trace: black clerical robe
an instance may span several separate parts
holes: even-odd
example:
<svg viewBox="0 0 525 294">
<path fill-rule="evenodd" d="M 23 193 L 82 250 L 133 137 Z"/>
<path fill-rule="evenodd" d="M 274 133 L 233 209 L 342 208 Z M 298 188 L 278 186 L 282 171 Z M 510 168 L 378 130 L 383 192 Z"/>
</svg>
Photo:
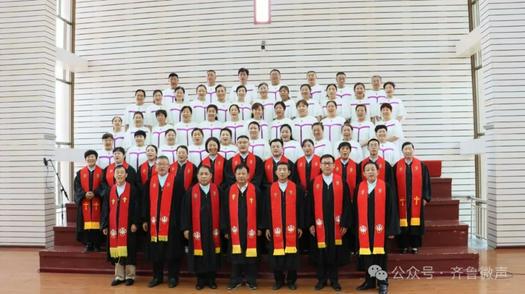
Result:
<svg viewBox="0 0 525 294">
<path fill-rule="evenodd" d="M 81 180 L 80 169 L 76 174 L 74 181 L 74 200 L 77 207 L 76 222 L 76 237 L 78 241 L 84 243 L 94 241 L 92 240 L 86 240 L 86 237 L 84 233 L 84 222 L 82 206 L 82 202 L 85 198 L 85 194 L 89 191 L 84 191 L 81 184 Z M 93 191 L 96 196 L 102 198 L 102 202 L 106 195 L 108 188 L 103 179 L 102 179 L 98 188 L 93 190 L 94 176 L 94 171 L 89 171 L 89 186 L 91 191 Z M 99 208 L 102 209 L 102 207 Z"/>
<path fill-rule="evenodd" d="M 264 172 L 264 165 L 262 159 L 256 155 L 254 155 L 256 161 L 255 166 L 255 171 L 253 179 L 249 181 L 257 187 L 255 188 L 261 189 L 263 188 Z M 233 162 L 233 157 L 228 160 L 226 164 L 225 171 L 226 178 L 225 187 L 229 188 L 232 184 L 236 182 L 234 169 Z M 251 166 L 241 157 L 241 162 L 245 164 L 249 167 Z M 224 189 L 227 190 L 229 189 Z"/>
</svg>

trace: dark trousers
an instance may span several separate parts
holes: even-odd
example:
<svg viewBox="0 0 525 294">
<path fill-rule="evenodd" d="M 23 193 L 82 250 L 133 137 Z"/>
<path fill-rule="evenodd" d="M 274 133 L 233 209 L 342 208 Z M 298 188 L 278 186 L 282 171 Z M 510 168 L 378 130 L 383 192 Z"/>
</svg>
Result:
<svg viewBox="0 0 525 294">
<path fill-rule="evenodd" d="M 216 277 L 216 273 L 214 272 L 208 272 L 204 273 L 197 273 L 196 275 L 197 279 L 197 283 L 205 285 L 208 284 L 208 285 L 215 281 Z"/>
<path fill-rule="evenodd" d="M 246 280 L 249 284 L 254 284 L 256 283 L 257 271 L 257 264 L 255 263 L 247 263 L 245 264 L 232 264 L 231 281 L 233 283 L 241 283 L 243 280 L 242 274 L 244 273 Z"/>
<path fill-rule="evenodd" d="M 317 277 L 318 281 L 323 282 L 325 282 L 329 280 L 332 282 L 338 282 L 338 268 L 336 265 L 318 264 L 316 269 L 317 273 Z"/>
<path fill-rule="evenodd" d="M 399 246 L 401 249 L 408 248 L 420 248 L 422 244 L 422 236 L 418 235 L 413 235 L 406 233 L 397 236 Z"/>
<path fill-rule="evenodd" d="M 180 259 L 171 259 L 169 260 L 162 260 L 158 262 L 154 262 L 153 265 L 153 277 L 158 279 L 163 280 L 163 274 L 165 263 L 168 269 L 168 279 L 169 279 L 173 278 L 178 279 L 180 271 L 180 267 L 181 261 Z"/>
<path fill-rule="evenodd" d="M 98 248 L 101 246 L 102 241 L 101 230 L 84 230 L 84 239 L 87 247 L 91 249 Z"/>
<path fill-rule="evenodd" d="M 293 270 L 289 270 L 287 273 L 286 278 L 287 283 L 292 284 L 296 282 L 297 278 L 297 271 Z M 285 279 L 285 275 L 284 271 L 274 271 L 274 277 L 276 282 L 280 282 L 284 283 Z"/>
</svg>

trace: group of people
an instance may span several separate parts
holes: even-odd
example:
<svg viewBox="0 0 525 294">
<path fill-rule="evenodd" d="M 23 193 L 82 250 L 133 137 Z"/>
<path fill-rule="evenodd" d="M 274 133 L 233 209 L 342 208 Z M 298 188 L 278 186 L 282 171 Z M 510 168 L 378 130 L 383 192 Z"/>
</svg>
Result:
<svg viewBox="0 0 525 294">
<path fill-rule="evenodd" d="M 226 87 L 215 84 L 215 71 L 208 71 L 208 85 L 197 86 L 197 97 L 187 105 L 181 105 L 178 115 L 172 109 L 179 102 L 189 101 L 175 74 L 170 74 L 171 91 L 154 92 L 154 104 L 147 107 L 143 105 L 145 91 L 136 90 L 137 103 L 127 109 L 126 116 L 113 118 L 113 132 L 103 134 L 103 151 L 88 150 L 85 154 L 86 166 L 77 172 L 75 183 L 75 200 L 78 206 L 77 221 L 78 239 L 86 244 L 86 251 L 99 250 L 106 235 L 108 259 L 115 264 L 115 276 L 112 285 L 132 285 L 135 278 L 136 251 L 143 246 L 147 259 L 152 263 L 153 277 L 148 286 L 153 287 L 163 282 L 165 266 L 168 272 L 168 287 L 178 285 L 181 260 L 185 255 L 189 269 L 197 275 L 196 289 L 217 288 L 215 275 L 221 264 L 221 254 L 226 254 L 231 265 L 231 276 L 228 289 L 234 289 L 246 282 L 249 288 L 256 289 L 257 265 L 265 254 L 274 272 L 274 290 L 284 287 L 295 290 L 301 253 L 308 254 L 317 271 L 316 291 L 329 284 L 334 290 L 341 291 L 337 268 L 348 263 L 353 255 L 357 256 L 358 268 L 365 271 L 365 281 L 357 289 L 379 288 L 379 293 L 388 293 L 388 279 L 377 280 L 366 271 L 373 264 L 387 270 L 387 240 L 397 238 L 403 253 L 417 253 L 424 230 L 424 206 L 431 200 L 430 179 L 426 166 L 414 156 L 414 144 L 404 141 L 402 134 L 388 132 L 399 126 L 405 111 L 400 100 L 389 95 L 374 102 L 372 97 L 364 98 L 364 85 L 358 82 L 354 87 L 357 105 L 344 84 L 344 73 L 337 73 L 337 83 L 323 91 L 315 82 L 315 72 L 307 72 L 308 82 L 300 88 L 303 98 L 295 103 L 287 95 L 289 88 L 280 84 L 280 71 L 271 70 L 271 86 L 262 82 L 257 89 L 247 84 L 248 70 L 239 68 L 240 85 L 233 87 L 228 99 L 233 102 L 223 112 L 220 103 L 226 104 Z M 323 99 L 328 100 L 313 118 L 307 114 Z M 200 104 L 204 105 L 199 128 L 193 122 Z M 244 119 L 241 103 L 252 104 Z M 381 85 L 380 77 L 374 76 L 371 83 Z M 394 83 L 386 82 L 384 87 L 394 89 Z M 279 94 L 281 100 L 274 102 Z"/>
</svg>

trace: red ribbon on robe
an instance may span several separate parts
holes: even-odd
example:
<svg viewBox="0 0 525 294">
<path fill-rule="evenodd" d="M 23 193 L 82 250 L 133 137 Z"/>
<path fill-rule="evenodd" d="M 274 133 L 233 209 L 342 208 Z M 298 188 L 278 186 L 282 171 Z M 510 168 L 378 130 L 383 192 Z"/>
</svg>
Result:
<svg viewBox="0 0 525 294">
<path fill-rule="evenodd" d="M 149 179 L 148 177 L 149 173 L 149 162 L 147 161 L 141 164 L 139 169 L 140 171 L 140 176 L 141 182 L 144 186 Z M 152 167 L 152 172 L 151 177 L 157 175 L 156 165 L 155 163 Z"/>
<path fill-rule="evenodd" d="M 208 156 L 202 160 L 202 164 L 203 166 L 207 166 L 214 169 L 213 170 L 213 183 L 219 186 L 223 183 L 224 172 L 225 158 L 218 154 L 217 155 L 214 161 L 213 167 L 211 165 L 211 160 Z"/>
<path fill-rule="evenodd" d="M 357 165 L 353 160 L 349 159 L 346 166 L 346 181 L 349 187 L 350 191 L 350 195 L 354 195 L 355 188 L 356 188 L 357 181 L 357 177 L 358 169 Z M 335 166 L 334 173 L 335 173 L 341 176 L 343 175 L 343 166 L 341 158 L 340 158 L 335 161 Z M 351 200 L 353 200 L 353 197 L 351 197 Z"/>
<path fill-rule="evenodd" d="M 385 254 L 384 246 L 385 242 L 385 229 L 386 193 L 386 185 L 384 181 L 378 178 L 374 192 L 374 220 L 375 224 L 374 231 L 374 242 L 372 251 L 370 247 L 368 215 L 368 181 L 366 180 L 360 182 L 357 200 L 358 210 L 358 216 L 359 252 L 360 255 Z"/>
<path fill-rule="evenodd" d="M 249 170 L 249 174 L 248 181 L 250 181 L 254 178 L 255 174 L 256 164 L 256 158 L 254 154 L 250 152 L 249 152 L 246 159 L 246 166 L 247 164 Z M 232 171 L 234 174 L 236 166 L 238 166 L 241 162 L 241 156 L 239 153 L 232 157 Z"/>
<path fill-rule="evenodd" d="M 117 192 L 117 186 L 116 184 L 112 186 L 109 197 L 110 204 L 109 219 L 109 239 L 110 255 L 112 258 L 127 257 L 127 246 L 129 213 L 130 193 L 131 186 L 127 181 L 124 190 L 119 199 Z M 118 213 L 118 219 L 117 216 L 117 211 Z"/>
<path fill-rule="evenodd" d="M 306 179 L 306 167 L 307 163 L 306 156 L 304 156 L 298 159 L 296 163 L 297 163 L 297 171 L 299 178 L 301 184 L 304 189 L 308 189 L 308 181 L 314 180 L 316 176 L 317 176 L 321 174 L 320 165 L 320 157 L 317 155 L 313 155 L 312 159 L 311 160 L 311 166 L 310 179 Z"/>
<path fill-rule="evenodd" d="M 271 158 L 269 158 L 264 162 L 265 168 L 265 172 L 266 178 L 268 183 L 273 183 L 274 181 L 274 160 L 272 156 Z M 284 163 L 288 163 L 289 162 L 287 158 L 283 155 L 280 160 L 279 163 L 284 162 Z"/>
<path fill-rule="evenodd" d="M 246 194 L 247 216 L 247 220 L 241 220 L 243 221 L 247 221 L 247 240 L 246 257 L 257 257 L 257 228 L 256 215 L 257 211 L 256 202 L 256 190 L 254 184 L 248 183 Z M 233 184 L 230 188 L 228 196 L 229 198 L 229 210 L 230 226 L 232 249 L 232 254 L 240 254 L 242 253 L 240 241 L 240 233 L 238 213 L 238 199 L 241 192 L 237 184 Z"/>
<path fill-rule="evenodd" d="M 323 207 L 323 187 L 324 183 L 323 176 L 321 174 L 315 178 L 313 190 L 314 200 L 314 206 L 315 224 L 317 243 L 318 248 L 326 248 L 326 238 L 324 222 Z M 333 186 L 334 216 L 334 225 L 335 245 L 337 246 L 342 245 L 342 238 L 340 230 L 340 220 L 342 215 L 343 205 L 343 182 L 341 176 L 334 174 L 332 182 Z"/>
<path fill-rule="evenodd" d="M 285 193 L 285 205 L 286 217 L 284 227 L 282 221 L 282 212 L 281 191 L 278 182 L 274 182 L 271 186 L 271 191 L 270 193 L 273 240 L 273 256 L 281 256 L 287 253 L 293 254 L 298 252 L 296 243 L 297 239 L 297 219 L 296 214 L 297 208 L 296 203 L 297 195 L 296 184 L 288 180 L 287 187 Z M 286 248 L 284 242 L 286 239 Z"/>
<path fill-rule="evenodd" d="M 163 241 L 168 241 L 169 225 L 171 217 L 179 217 L 177 216 L 171 215 L 171 206 L 174 186 L 175 184 L 175 173 L 169 173 L 163 187 L 160 207 L 159 220 L 156 219 L 158 212 L 157 210 L 158 206 L 160 182 L 157 176 L 151 178 L 149 190 L 150 194 L 149 196 L 150 200 L 150 234 L 152 242 Z M 157 232 L 157 224 L 160 220 L 159 227 Z"/>
<path fill-rule="evenodd" d="M 101 212 L 101 195 L 96 195 L 90 200 L 85 198 L 81 201 L 83 218 L 84 230 L 100 230 Z M 93 172 L 93 180 L 92 187 L 90 187 L 89 182 L 89 178 L 90 172 L 87 166 L 80 170 L 80 180 L 81 186 L 84 192 L 88 192 L 90 191 L 95 192 L 100 186 L 102 181 L 103 175 L 103 171 L 100 167 L 96 166 Z"/>
<path fill-rule="evenodd" d="M 189 190 L 193 180 L 194 169 L 194 165 L 190 162 L 186 160 L 184 175 L 184 190 Z M 177 161 L 175 161 L 170 167 L 170 168 L 169 172 L 175 175 L 176 176 L 178 171 L 179 165 Z"/>
<path fill-rule="evenodd" d="M 420 218 L 422 202 L 423 184 L 423 178 L 422 165 L 420 161 L 414 158 L 411 165 L 412 177 L 412 190 L 411 213 L 410 226 L 420 226 L 421 218 Z M 397 189 L 400 223 L 400 227 L 408 227 L 407 214 L 406 170 L 407 166 L 404 159 L 400 159 L 397 163 L 396 173 Z"/>
<path fill-rule="evenodd" d="M 201 217 L 200 213 L 201 209 L 201 192 L 199 184 L 195 184 L 192 189 L 191 195 L 192 199 L 192 220 L 193 236 L 194 256 L 203 256 L 202 242 L 201 237 L 202 237 L 201 230 Z M 212 216 L 212 230 L 213 238 L 215 249 L 216 254 L 220 253 L 221 246 L 221 242 L 219 230 L 219 214 L 220 208 L 219 204 L 220 198 L 218 189 L 216 185 L 210 182 L 210 193 Z"/>
</svg>

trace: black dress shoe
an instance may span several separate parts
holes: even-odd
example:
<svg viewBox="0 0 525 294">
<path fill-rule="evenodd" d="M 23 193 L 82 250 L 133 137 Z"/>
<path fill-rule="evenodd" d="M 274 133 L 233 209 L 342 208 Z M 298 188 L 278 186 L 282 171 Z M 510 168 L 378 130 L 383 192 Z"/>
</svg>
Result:
<svg viewBox="0 0 525 294">
<path fill-rule="evenodd" d="M 130 286 L 134 284 L 134 280 L 132 279 L 126 279 L 125 284 L 126 286 Z"/>
<path fill-rule="evenodd" d="M 367 282 L 369 281 L 366 281 L 361 284 L 361 285 L 356 288 L 358 290 L 363 290 L 374 289 L 376 288 L 375 285 L 373 285 L 369 283 Z"/>
<path fill-rule="evenodd" d="M 408 248 L 403 248 L 402 250 L 402 254 L 407 254 L 408 252 Z"/>
<path fill-rule="evenodd" d="M 151 288 L 156 286 L 162 283 L 162 280 L 161 280 L 157 278 L 153 278 L 148 284 L 148 287 Z"/>
<path fill-rule="evenodd" d="M 195 287 L 196 290 L 202 290 L 204 287 L 205 286 L 201 283 L 197 283 Z"/>
<path fill-rule="evenodd" d="M 124 280 L 119 280 L 115 279 L 111 282 L 111 286 L 116 286 L 124 282 Z"/>
<path fill-rule="evenodd" d="M 94 247 L 87 245 L 89 246 L 87 246 L 84 248 L 83 253 L 94 252 Z"/>
<path fill-rule="evenodd" d="M 331 283 L 331 287 L 336 291 L 341 291 L 342 288 L 341 288 L 340 284 L 336 281 L 332 282 Z"/>
<path fill-rule="evenodd" d="M 214 279 L 213 281 L 211 281 L 208 285 L 210 289 L 217 289 L 218 287 Z"/>
<path fill-rule="evenodd" d="M 248 288 L 251 290 L 256 290 L 257 288 L 257 287 L 256 283 L 246 283 L 248 284 Z"/>
<path fill-rule="evenodd" d="M 243 283 L 238 283 L 230 282 L 227 288 L 227 290 L 232 290 L 237 288 L 241 286 L 242 284 Z"/>
<path fill-rule="evenodd" d="M 326 285 L 326 281 L 319 281 L 315 286 L 315 290 L 319 291 L 319 290 L 323 289 Z"/>
<path fill-rule="evenodd" d="M 283 283 L 282 281 L 275 281 L 275 282 L 272 287 L 272 290 L 279 290 L 281 287 L 282 289 Z"/>
<path fill-rule="evenodd" d="M 297 288 L 297 286 L 295 282 L 291 283 L 293 282 L 289 282 L 288 285 L 287 285 L 290 290 L 296 290 Z"/>
<path fill-rule="evenodd" d="M 412 254 L 417 254 L 418 252 L 418 248 L 412 248 L 411 251 Z"/>
<path fill-rule="evenodd" d="M 168 282 L 168 287 L 171 288 L 175 288 L 178 284 L 178 279 L 176 278 L 170 278 Z"/>
<path fill-rule="evenodd" d="M 377 293 L 382 294 L 387 294 L 388 292 L 388 285 L 382 284 L 380 285 L 379 286 L 379 292 Z"/>
</svg>

